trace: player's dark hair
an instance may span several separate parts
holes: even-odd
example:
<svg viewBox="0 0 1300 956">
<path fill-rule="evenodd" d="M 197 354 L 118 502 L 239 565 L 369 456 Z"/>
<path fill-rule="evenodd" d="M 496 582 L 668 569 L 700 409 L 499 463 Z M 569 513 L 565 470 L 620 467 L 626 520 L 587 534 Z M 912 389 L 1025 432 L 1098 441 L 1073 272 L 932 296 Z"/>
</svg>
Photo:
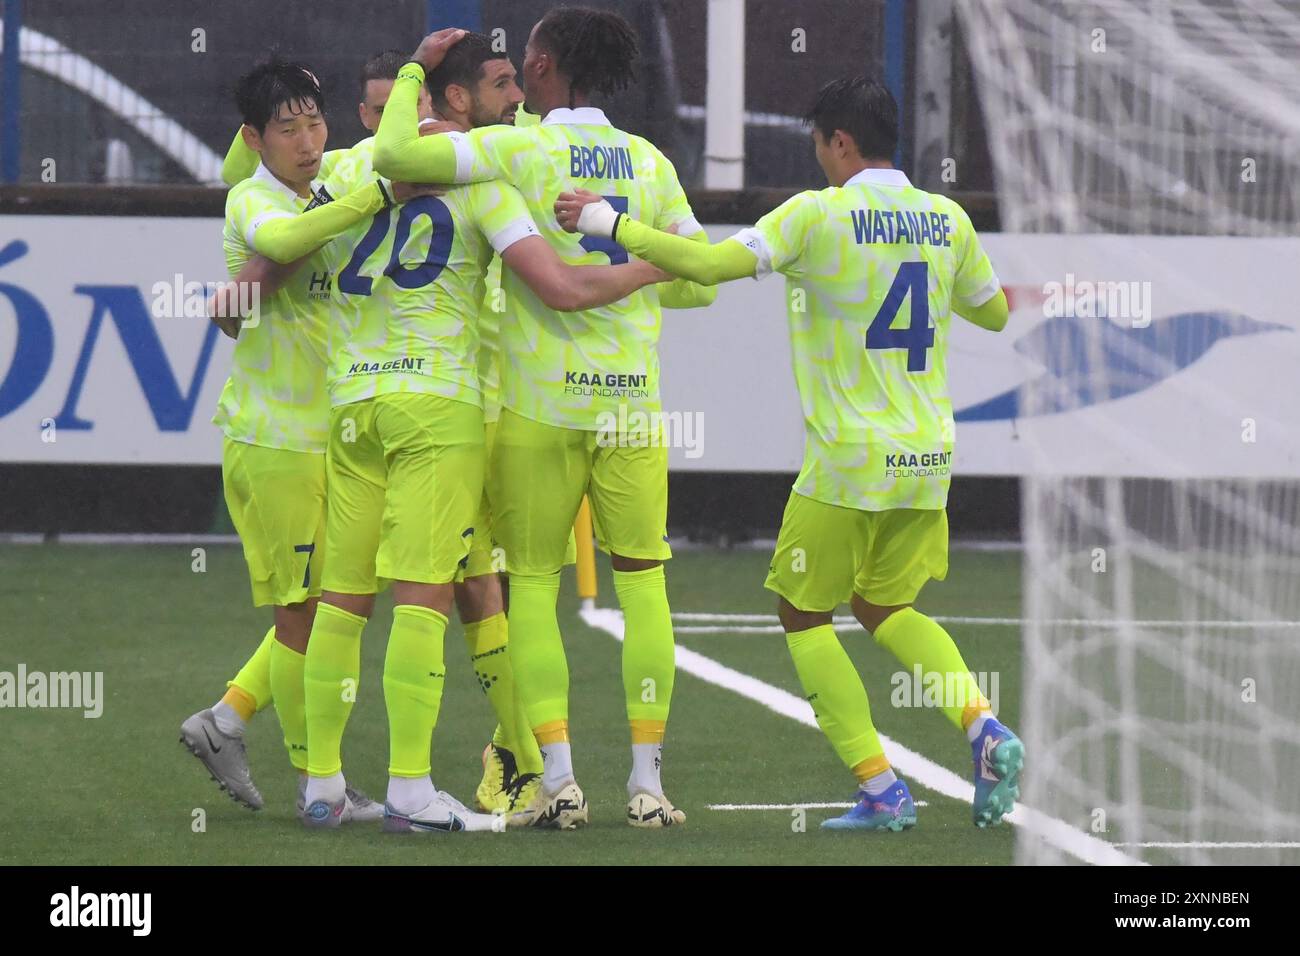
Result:
<svg viewBox="0 0 1300 956">
<path fill-rule="evenodd" d="M 408 55 L 397 49 L 389 49 L 374 54 L 365 61 L 359 76 L 361 96 L 364 101 L 368 82 L 372 80 L 395 80 L 400 69 L 410 59 Z"/>
<path fill-rule="evenodd" d="M 891 160 L 898 144 L 898 110 L 896 102 L 887 87 L 879 81 L 861 75 L 832 81 L 820 88 L 815 102 L 804 118 L 806 122 L 814 127 L 828 140 L 839 130 L 851 136 L 862 159 Z"/>
<path fill-rule="evenodd" d="M 239 78 L 235 87 L 235 100 L 243 122 L 262 133 L 270 121 L 280 114 L 282 108 L 291 115 L 303 112 L 305 103 L 314 104 L 321 114 L 325 112 L 325 102 L 320 85 L 305 64 L 284 60 L 275 53 Z"/>
<path fill-rule="evenodd" d="M 545 14 L 537 26 L 535 38 L 555 59 L 557 68 L 570 81 L 570 107 L 574 101 L 574 94 L 595 92 L 611 95 L 628 87 L 634 79 L 633 64 L 638 54 L 638 45 L 635 30 L 625 18 L 613 11 L 571 6 L 553 8 Z"/>
<path fill-rule="evenodd" d="M 435 105 L 440 111 L 449 107 L 445 96 L 446 86 L 454 84 L 472 90 L 484 74 L 483 65 L 490 60 L 506 58 L 506 54 L 493 49 L 492 40 L 484 33 L 468 32 L 448 50 L 442 62 L 427 75 L 426 82 Z"/>
</svg>

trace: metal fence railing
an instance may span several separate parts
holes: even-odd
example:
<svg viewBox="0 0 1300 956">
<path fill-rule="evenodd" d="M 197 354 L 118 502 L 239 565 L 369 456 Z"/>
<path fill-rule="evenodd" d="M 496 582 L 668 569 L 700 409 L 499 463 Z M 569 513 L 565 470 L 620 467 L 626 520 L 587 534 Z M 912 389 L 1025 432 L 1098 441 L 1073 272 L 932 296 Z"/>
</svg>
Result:
<svg viewBox="0 0 1300 956">
<path fill-rule="evenodd" d="M 225 0 L 219 5 L 176 4 L 171 0 L 133 0 L 128 10 L 93 0 L 0 0 L 4 21 L 0 100 L 0 183 L 42 184 L 218 185 L 221 158 L 239 122 L 231 100 L 235 79 L 270 49 L 310 64 L 324 84 L 332 148 L 349 145 L 366 135 L 356 115 L 359 67 L 369 54 L 385 49 L 412 49 L 426 28 L 457 21 L 501 37 L 517 68 L 532 25 L 556 2 L 547 0 L 388 0 L 381 15 L 349 5 L 323 5 L 313 0 Z M 905 170 L 913 157 L 912 100 L 924 93 L 912 77 L 921 64 L 917 18 L 901 0 L 749 0 L 745 8 L 745 187 L 750 188 L 817 187 L 823 185 L 801 117 L 821 82 L 864 71 L 890 77 L 902 95 Z M 641 48 L 635 87 L 605 104 L 618 125 L 651 138 L 673 160 L 686 187 L 702 185 L 707 71 L 706 43 L 708 4 L 699 0 L 585 0 L 621 11 L 637 29 Z M 946 113 L 956 131 L 951 137 L 928 122 L 925 146 L 943 151 L 951 141 L 983 148 L 980 111 L 957 102 Z M 947 94 L 963 102 L 969 95 L 969 75 L 955 69 Z M 990 172 L 984 182 L 969 179 L 953 187 L 976 192 L 992 188 Z M 941 190 L 947 184 L 918 170 L 917 181 Z M 950 24 L 951 0 L 930 0 Z"/>
</svg>

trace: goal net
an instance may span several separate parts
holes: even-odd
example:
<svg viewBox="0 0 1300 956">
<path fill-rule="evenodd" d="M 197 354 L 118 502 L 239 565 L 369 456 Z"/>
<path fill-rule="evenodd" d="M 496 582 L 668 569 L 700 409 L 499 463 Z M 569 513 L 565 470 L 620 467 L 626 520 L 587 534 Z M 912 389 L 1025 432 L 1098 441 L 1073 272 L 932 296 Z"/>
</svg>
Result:
<svg viewBox="0 0 1300 956">
<path fill-rule="evenodd" d="M 1283 0 L 956 0 L 989 133 L 1003 231 L 1043 234 L 1037 282 L 1086 287 L 1074 303 L 1015 309 L 1007 334 L 1039 336 L 1017 406 L 1029 473 L 1022 483 L 1025 643 L 1021 724 L 1028 754 L 1021 799 L 1029 806 L 1120 847 L 1136 862 L 1207 864 L 1300 862 L 1300 377 L 1280 359 L 1296 356 L 1300 204 L 1300 1 Z M 1018 863 L 1070 862 L 1057 848 L 1021 831 Z M 1112 278 L 1146 304 L 1146 311 L 1106 293 Z M 1094 467 L 1060 466 L 1067 444 L 1073 463 L 1086 458 Z"/>
</svg>

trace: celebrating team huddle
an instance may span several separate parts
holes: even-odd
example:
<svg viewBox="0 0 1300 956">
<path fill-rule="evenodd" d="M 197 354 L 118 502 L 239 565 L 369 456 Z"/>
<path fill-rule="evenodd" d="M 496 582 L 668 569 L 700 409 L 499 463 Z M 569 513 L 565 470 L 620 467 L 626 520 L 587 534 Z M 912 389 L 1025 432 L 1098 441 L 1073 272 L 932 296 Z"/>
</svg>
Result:
<svg viewBox="0 0 1300 956">
<path fill-rule="evenodd" d="M 325 152 L 324 96 L 309 67 L 272 58 L 240 79 L 236 98 L 244 120 L 222 170 L 230 189 L 223 243 L 234 284 L 257 284 L 258 308 L 233 319 L 218 302 L 214 318 L 237 342 L 214 422 L 224 431 L 224 492 L 250 571 L 254 604 L 274 607 L 274 624 L 218 703 L 184 721 L 181 739 L 237 801 L 260 808 L 242 741 L 249 720 L 273 701 L 299 782 L 298 818 L 310 829 L 379 820 L 389 833 L 488 831 L 514 827 L 576 828 L 590 819 L 569 742 L 569 675 L 557 612 L 561 567 L 572 561 L 574 520 L 586 496 L 598 545 L 609 554 L 625 628 L 622 674 L 632 751 L 626 820 L 642 829 L 684 825 L 660 778 L 674 682 L 674 638 L 666 587 L 668 455 L 658 430 L 660 310 L 709 306 L 720 282 L 778 272 L 803 293 L 789 311 L 795 371 L 807 432 L 804 464 L 789 498 L 766 587 L 776 592 L 791 658 L 823 732 L 859 784 L 851 810 L 822 824 L 829 829 L 906 830 L 918 820 L 908 786 L 894 774 L 872 723 L 866 692 L 830 621 L 845 600 L 877 641 L 908 667 L 965 676 L 945 714 L 972 744 L 975 824 L 996 825 L 1016 800 L 1024 746 L 991 712 L 946 630 L 912 606 L 925 582 L 947 575 L 946 503 L 954 440 L 944 351 L 952 312 L 995 331 L 1007 322 L 1007 303 L 968 217 L 952 200 L 915 189 L 889 162 L 897 139 L 896 105 L 882 85 L 862 78 L 827 83 L 808 118 L 829 189 L 801 193 L 729 240 L 710 245 L 668 160 L 647 140 L 620 130 L 589 100 L 630 85 L 637 37 L 617 13 L 568 6 L 550 11 L 531 30 L 520 73 L 485 35 L 445 29 L 426 37 L 409 61 L 398 52 L 373 56 L 362 69 L 360 117 L 374 135 L 347 149 Z M 430 751 L 448 665 L 443 641 L 453 604 L 461 618 L 472 663 L 498 720 L 472 810 L 432 783 Z M 382 677 L 390 740 L 388 791 L 381 805 L 345 779 L 340 749 L 360 678 L 360 640 L 378 592 L 391 586 L 394 605 Z"/>
</svg>

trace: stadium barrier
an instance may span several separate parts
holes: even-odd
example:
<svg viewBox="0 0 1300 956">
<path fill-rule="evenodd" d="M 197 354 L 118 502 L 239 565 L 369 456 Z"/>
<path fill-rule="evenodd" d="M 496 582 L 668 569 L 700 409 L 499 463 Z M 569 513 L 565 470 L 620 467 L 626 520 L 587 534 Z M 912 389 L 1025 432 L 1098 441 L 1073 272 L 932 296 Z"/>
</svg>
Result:
<svg viewBox="0 0 1300 956">
<path fill-rule="evenodd" d="M 953 323 L 950 371 L 959 436 L 953 534 L 1016 535 L 1016 478 L 1032 471 L 1120 476 L 1129 479 L 1196 477 L 1286 478 L 1296 472 L 1297 423 L 1268 400 L 1272 388 L 1297 362 L 1296 318 L 1279 307 L 1300 292 L 1278 296 L 1251 275 L 1271 275 L 1297 285 L 1285 240 L 1235 237 L 1020 236 L 989 233 L 985 241 L 1013 305 L 1012 328 L 997 336 Z M 204 189 L 96 189 L 21 187 L 0 192 L 6 227 L 0 250 L 0 451 L 0 531 L 220 530 L 217 432 L 206 423 L 228 364 L 230 343 L 187 309 L 186 285 L 224 278 L 217 235 L 222 193 Z M 707 313 L 667 313 L 662 344 L 665 412 L 669 415 L 675 530 L 732 541 L 773 531 L 802 451 L 801 423 L 790 370 L 782 280 L 726 286 Z M 790 193 L 753 189 L 742 193 L 695 193 L 691 199 L 703 222 L 748 224 Z M 1086 355 L 1071 347 L 1096 322 L 1109 330 Z M 1209 435 L 1240 432 L 1241 454 L 1223 455 Z M 993 209 L 980 197 L 963 199 L 988 226 Z M 1106 395 L 1091 388 L 1099 362 L 1110 370 Z M 1019 405 L 1032 397 L 1036 415 L 1024 418 Z M 715 241 L 736 226 L 710 225 Z M 765 413 L 753 414 L 757 394 Z"/>
</svg>

